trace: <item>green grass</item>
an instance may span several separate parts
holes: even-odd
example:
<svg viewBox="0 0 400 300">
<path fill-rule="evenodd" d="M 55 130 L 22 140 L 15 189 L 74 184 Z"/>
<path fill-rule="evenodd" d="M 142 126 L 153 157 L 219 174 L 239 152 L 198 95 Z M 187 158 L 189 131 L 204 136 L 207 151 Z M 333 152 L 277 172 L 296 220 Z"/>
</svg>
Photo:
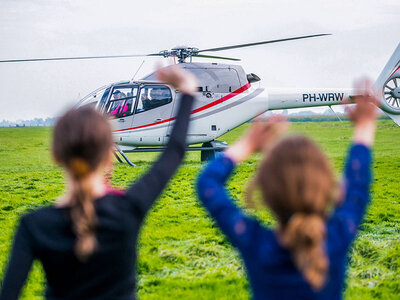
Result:
<svg viewBox="0 0 400 300">
<path fill-rule="evenodd" d="M 200 153 L 194 151 L 186 156 L 185 163 L 180 169 L 148 216 L 140 238 L 138 266 L 138 293 L 141 299 L 249 299 L 249 287 L 240 257 L 210 220 L 196 199 L 193 184 L 196 176 L 201 167 L 199 160 Z M 345 292 L 345 299 L 400 299 L 400 130 L 389 120 L 379 121 L 374 152 L 374 172 L 373 199 L 357 240 L 352 248 Z M 15 227 L 21 215 L 29 209 L 51 204 L 64 190 L 63 172 L 52 164 L 49 150 L 51 128 L 0 128 L 0 273 L 2 277 L 9 253 Z M 349 122 L 293 123 L 292 131 L 301 132 L 313 137 L 326 152 L 339 176 L 352 132 Z M 154 153 L 141 153 L 129 155 L 138 167 L 132 168 L 122 164 L 116 164 L 113 182 L 116 186 L 124 187 L 144 173 L 158 154 Z M 229 184 L 230 193 L 243 205 L 243 191 L 260 158 L 256 155 L 239 167 Z M 36 263 L 30 275 L 21 299 L 42 299 L 45 280 L 39 263 Z M 275 221 L 267 211 L 249 211 L 263 220 L 267 226 L 273 226 Z M 246 129 L 246 124 L 220 138 L 231 143 Z"/>
</svg>

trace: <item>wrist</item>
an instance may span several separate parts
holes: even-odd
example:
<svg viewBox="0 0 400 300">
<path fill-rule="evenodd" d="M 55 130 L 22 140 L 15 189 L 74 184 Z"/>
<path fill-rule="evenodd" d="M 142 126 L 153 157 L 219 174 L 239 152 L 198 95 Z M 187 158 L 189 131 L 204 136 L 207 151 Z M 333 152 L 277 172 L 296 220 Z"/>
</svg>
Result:
<svg viewBox="0 0 400 300">
<path fill-rule="evenodd" d="M 242 140 L 240 140 L 230 147 L 225 151 L 225 155 L 227 156 L 236 164 L 241 162 L 248 158 L 253 152 L 253 151 L 249 145 L 249 144 Z"/>
<path fill-rule="evenodd" d="M 353 138 L 353 142 L 363 144 L 367 146 L 371 146 L 373 144 L 376 126 L 375 121 L 370 121 L 372 122 L 367 122 L 359 124 L 355 124 Z"/>
<path fill-rule="evenodd" d="M 178 90 L 182 93 L 186 94 L 191 95 L 193 96 L 195 91 L 197 91 L 195 90 L 197 89 L 192 86 L 187 84 L 183 84 L 179 86 L 178 85 Z"/>
</svg>

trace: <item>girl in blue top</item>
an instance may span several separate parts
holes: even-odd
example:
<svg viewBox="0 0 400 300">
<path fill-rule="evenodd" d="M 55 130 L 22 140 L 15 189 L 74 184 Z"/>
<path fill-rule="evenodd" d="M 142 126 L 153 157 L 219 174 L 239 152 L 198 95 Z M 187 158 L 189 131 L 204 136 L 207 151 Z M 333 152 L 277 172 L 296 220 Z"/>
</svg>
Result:
<svg viewBox="0 0 400 300">
<path fill-rule="evenodd" d="M 363 93 L 355 98 L 356 105 L 348 114 L 355 125 L 353 143 L 350 149 L 345 169 L 343 196 L 335 195 L 335 179 L 329 163 L 322 151 L 308 138 L 300 136 L 289 136 L 272 145 L 276 140 L 289 126 L 277 117 L 267 122 L 254 122 L 251 129 L 222 155 L 208 165 L 198 178 L 197 186 L 199 198 L 222 230 L 241 254 L 246 267 L 254 299 L 341 299 L 346 266 L 346 258 L 351 242 L 353 241 L 369 200 L 369 189 L 371 178 L 371 155 L 370 151 L 374 138 L 377 100 L 368 92 L 372 87 L 365 81 L 362 87 Z M 238 208 L 229 196 L 225 186 L 236 165 L 255 152 L 261 152 L 265 154 L 254 179 L 250 185 L 247 199 L 250 204 L 252 191 L 256 189 L 260 190 L 263 204 L 270 208 L 277 218 L 278 225 L 276 230 L 267 229 L 257 220 L 246 215 L 242 209 Z"/>
</svg>

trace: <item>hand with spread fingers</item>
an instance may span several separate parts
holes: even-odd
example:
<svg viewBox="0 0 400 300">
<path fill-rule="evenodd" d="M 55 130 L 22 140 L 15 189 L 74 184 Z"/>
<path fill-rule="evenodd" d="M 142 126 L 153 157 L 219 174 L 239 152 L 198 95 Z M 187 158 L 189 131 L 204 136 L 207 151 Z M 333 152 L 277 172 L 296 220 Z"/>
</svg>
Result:
<svg viewBox="0 0 400 300">
<path fill-rule="evenodd" d="M 355 96 L 355 106 L 347 109 L 348 116 L 355 126 L 353 140 L 355 143 L 359 143 L 364 144 L 368 146 L 372 145 L 374 141 L 374 137 L 376 126 L 376 119 L 377 113 L 376 109 L 379 104 L 378 97 L 374 94 L 372 85 L 370 81 L 363 79 L 365 80 L 358 81 L 355 85 L 356 90 L 362 91 L 359 95 Z"/>
<path fill-rule="evenodd" d="M 193 95 L 193 93 L 197 91 L 198 86 L 196 77 L 191 73 L 181 68 L 176 65 L 172 65 L 164 68 L 158 68 L 157 75 L 158 79 L 165 83 L 170 85 L 177 89 L 182 93 Z"/>
<path fill-rule="evenodd" d="M 244 134 L 240 140 L 226 150 L 226 155 L 232 159 L 236 163 L 243 161 L 252 154 L 258 152 L 266 152 L 276 140 L 288 130 L 289 124 L 283 116 L 275 116 L 268 119 L 263 117 L 259 117 L 254 120 L 250 129 Z"/>
</svg>

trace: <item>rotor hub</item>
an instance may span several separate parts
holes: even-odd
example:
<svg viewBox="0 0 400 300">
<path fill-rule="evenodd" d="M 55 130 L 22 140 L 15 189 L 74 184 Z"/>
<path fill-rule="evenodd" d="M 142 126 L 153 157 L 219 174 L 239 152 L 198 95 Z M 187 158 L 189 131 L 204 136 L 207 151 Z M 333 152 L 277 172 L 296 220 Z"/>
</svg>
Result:
<svg viewBox="0 0 400 300">
<path fill-rule="evenodd" d="M 396 98 L 400 98 L 400 87 L 396 88 L 392 91 L 392 96 Z"/>
<path fill-rule="evenodd" d="M 179 62 L 181 63 L 185 62 L 186 59 L 190 57 L 198 55 L 199 51 L 199 49 L 198 48 L 190 47 L 175 47 L 174 49 L 161 51 L 160 50 L 159 54 L 166 58 L 169 57 L 177 57 Z"/>
</svg>

